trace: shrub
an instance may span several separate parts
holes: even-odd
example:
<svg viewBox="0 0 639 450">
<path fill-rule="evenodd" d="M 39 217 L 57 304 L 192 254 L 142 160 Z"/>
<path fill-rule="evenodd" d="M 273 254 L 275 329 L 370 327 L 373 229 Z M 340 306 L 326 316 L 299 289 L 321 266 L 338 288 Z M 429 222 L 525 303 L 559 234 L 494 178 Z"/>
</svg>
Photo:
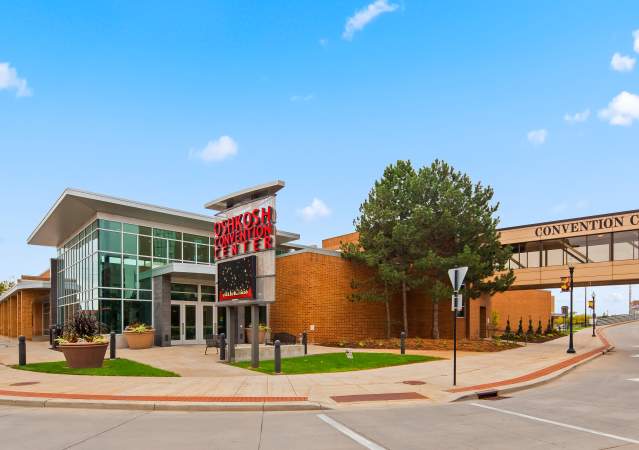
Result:
<svg viewBox="0 0 639 450">
<path fill-rule="evenodd" d="M 125 329 L 125 331 L 129 332 L 140 333 L 144 333 L 149 331 L 153 331 L 153 328 L 149 325 L 147 325 L 143 323 L 135 323 L 128 325 Z"/>
<path fill-rule="evenodd" d="M 543 335 L 543 329 L 541 320 L 539 320 L 538 325 L 536 332 L 536 335 Z"/>
<path fill-rule="evenodd" d="M 553 334 L 553 330 L 551 318 L 550 320 L 549 318 L 548 323 L 545 331 L 545 335 L 549 335 Z"/>
<path fill-rule="evenodd" d="M 518 326 L 518 329 L 516 334 L 518 337 L 522 337 L 524 335 L 523 326 L 522 318 L 520 318 Z"/>
<path fill-rule="evenodd" d="M 532 321 L 530 318 L 529 321 L 527 332 L 526 331 L 527 336 L 531 336 L 534 335 L 534 330 L 533 326 Z"/>
<path fill-rule="evenodd" d="M 78 311 L 70 321 L 65 324 L 62 337 L 58 339 L 58 343 L 76 343 L 80 342 L 99 343 L 104 343 L 108 341 L 99 334 L 105 328 L 96 318 L 94 314 L 84 311 Z"/>
</svg>

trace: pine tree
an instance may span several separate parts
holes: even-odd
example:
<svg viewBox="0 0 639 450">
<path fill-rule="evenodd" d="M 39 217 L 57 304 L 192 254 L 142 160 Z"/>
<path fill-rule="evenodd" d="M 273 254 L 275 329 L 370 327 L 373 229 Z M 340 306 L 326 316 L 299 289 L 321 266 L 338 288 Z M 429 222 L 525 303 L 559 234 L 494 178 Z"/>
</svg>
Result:
<svg viewBox="0 0 639 450">
<path fill-rule="evenodd" d="M 517 336 L 522 337 L 524 333 L 523 328 L 523 320 L 524 319 L 520 318 L 517 332 Z"/>
<path fill-rule="evenodd" d="M 534 335 L 534 330 L 532 322 L 532 319 L 529 318 L 529 322 L 528 326 L 527 335 L 530 336 Z"/>
<path fill-rule="evenodd" d="M 538 326 L 536 331 L 536 335 L 540 335 L 539 336 L 543 335 L 543 329 L 541 320 L 538 321 Z"/>
</svg>

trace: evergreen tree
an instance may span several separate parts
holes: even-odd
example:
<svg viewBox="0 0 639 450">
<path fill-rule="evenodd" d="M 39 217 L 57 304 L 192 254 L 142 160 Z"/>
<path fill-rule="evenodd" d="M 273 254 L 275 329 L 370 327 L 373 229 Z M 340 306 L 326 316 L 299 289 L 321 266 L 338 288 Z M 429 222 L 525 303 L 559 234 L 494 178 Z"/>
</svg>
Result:
<svg viewBox="0 0 639 450">
<path fill-rule="evenodd" d="M 545 332 L 545 335 L 549 335 L 553 333 L 552 320 L 550 319 L 549 318 Z"/>
<path fill-rule="evenodd" d="M 534 335 L 534 330 L 532 322 L 532 319 L 529 318 L 529 322 L 528 326 L 527 335 L 530 336 Z"/>
<path fill-rule="evenodd" d="M 523 325 L 522 318 L 520 318 L 517 332 L 517 336 L 522 337 L 524 333 L 523 330 Z"/>
<path fill-rule="evenodd" d="M 537 335 L 543 335 L 543 329 L 541 320 L 538 321 L 538 326 L 536 332 Z"/>
</svg>

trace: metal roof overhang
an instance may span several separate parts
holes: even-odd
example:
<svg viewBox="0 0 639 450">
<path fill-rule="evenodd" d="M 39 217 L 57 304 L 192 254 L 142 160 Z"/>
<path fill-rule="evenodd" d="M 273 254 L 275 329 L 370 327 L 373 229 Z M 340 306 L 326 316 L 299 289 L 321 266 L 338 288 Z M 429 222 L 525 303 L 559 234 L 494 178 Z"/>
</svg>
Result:
<svg viewBox="0 0 639 450">
<path fill-rule="evenodd" d="M 26 281 L 20 280 L 10 289 L 4 292 L 0 296 L 0 302 L 2 302 L 7 298 L 13 295 L 17 292 L 22 290 L 31 289 L 50 289 L 50 281 Z"/>
<path fill-rule="evenodd" d="M 213 229 L 212 224 L 220 219 L 207 216 L 149 204 L 94 193 L 71 189 L 66 189 L 29 237 L 27 241 L 31 245 L 59 246 L 80 227 L 88 222 L 96 213 L 100 212 L 154 222 L 180 226 L 209 232 Z"/>
<path fill-rule="evenodd" d="M 209 202 L 204 205 L 204 208 L 219 211 L 225 210 L 230 207 L 247 201 L 261 198 L 273 195 L 285 186 L 285 181 L 277 180 L 274 181 L 258 185 L 241 190 L 216 199 Z"/>
<path fill-rule="evenodd" d="M 196 278 L 209 279 L 217 275 L 217 269 L 215 265 L 208 265 L 185 263 L 172 263 L 158 267 L 152 270 L 152 276 L 154 277 L 164 275 L 179 275 L 188 276 L 192 278 Z"/>
</svg>

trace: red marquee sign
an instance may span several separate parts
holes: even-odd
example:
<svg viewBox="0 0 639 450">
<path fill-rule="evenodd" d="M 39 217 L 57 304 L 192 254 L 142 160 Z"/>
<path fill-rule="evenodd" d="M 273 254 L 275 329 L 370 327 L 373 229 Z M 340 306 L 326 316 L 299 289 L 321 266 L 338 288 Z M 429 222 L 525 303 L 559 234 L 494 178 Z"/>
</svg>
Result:
<svg viewBox="0 0 639 450">
<path fill-rule="evenodd" d="M 251 211 L 240 214 L 228 219 L 215 223 L 214 228 L 215 236 L 214 240 L 215 254 L 215 259 L 218 260 L 237 255 L 268 250 L 273 248 L 273 222 L 275 210 L 270 206 L 269 207 L 260 209 L 256 208 Z"/>
</svg>

